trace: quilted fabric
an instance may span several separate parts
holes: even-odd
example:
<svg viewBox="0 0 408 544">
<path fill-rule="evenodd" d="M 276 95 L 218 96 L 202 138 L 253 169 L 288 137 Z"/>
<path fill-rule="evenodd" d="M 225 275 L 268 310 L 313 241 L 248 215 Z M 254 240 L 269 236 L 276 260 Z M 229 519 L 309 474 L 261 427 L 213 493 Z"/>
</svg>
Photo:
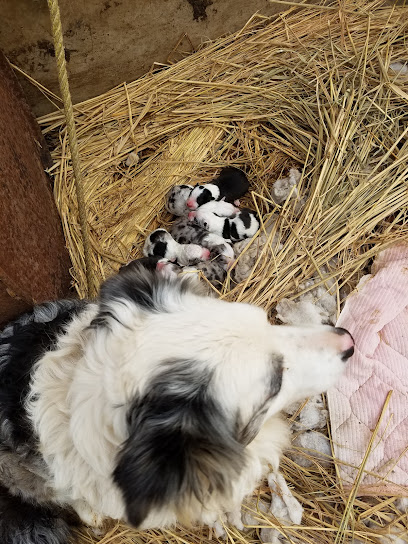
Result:
<svg viewBox="0 0 408 544">
<path fill-rule="evenodd" d="M 339 473 L 345 488 L 349 489 L 353 484 L 367 448 L 373 430 L 377 423 L 389 391 L 393 391 L 390 403 L 385 412 L 365 468 L 364 476 L 359 489 L 358 495 L 408 495 L 408 255 L 408 245 L 403 244 L 383 251 L 377 258 L 370 274 L 362 278 L 356 290 L 348 299 L 336 326 L 347 328 L 355 338 L 355 353 L 347 364 L 346 372 L 336 387 L 328 392 L 328 397 L 334 452 L 339 462 Z"/>
</svg>

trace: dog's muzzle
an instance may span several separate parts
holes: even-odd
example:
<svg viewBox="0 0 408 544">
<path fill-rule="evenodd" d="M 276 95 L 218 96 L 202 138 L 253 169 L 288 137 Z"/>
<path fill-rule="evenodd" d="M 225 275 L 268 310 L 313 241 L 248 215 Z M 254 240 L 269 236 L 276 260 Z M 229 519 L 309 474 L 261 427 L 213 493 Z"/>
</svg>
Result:
<svg viewBox="0 0 408 544">
<path fill-rule="evenodd" d="M 341 352 L 341 359 L 346 362 L 353 354 L 355 345 L 354 340 L 351 334 L 345 329 L 336 327 L 334 331 L 339 337 L 339 348 Z"/>
</svg>

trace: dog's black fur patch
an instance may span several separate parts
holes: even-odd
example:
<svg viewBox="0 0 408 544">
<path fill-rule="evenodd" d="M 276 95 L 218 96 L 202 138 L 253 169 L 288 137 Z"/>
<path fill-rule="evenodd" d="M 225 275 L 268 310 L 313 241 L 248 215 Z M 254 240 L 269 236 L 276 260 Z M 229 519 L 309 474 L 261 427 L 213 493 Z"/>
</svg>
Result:
<svg viewBox="0 0 408 544">
<path fill-rule="evenodd" d="M 239 420 L 237 424 L 239 429 L 238 433 L 239 439 L 244 445 L 248 445 L 256 436 L 258 434 L 259 430 L 263 423 L 264 417 L 268 410 L 272 400 L 279 392 L 282 386 L 283 372 L 283 364 L 284 360 L 281 354 L 274 354 L 271 359 L 271 380 L 267 390 L 266 397 L 248 423 L 242 428 L 239 428 L 243 426 Z"/>
<path fill-rule="evenodd" d="M 68 524 L 60 515 L 59 509 L 52 509 L 47 507 L 25 503 L 18 497 L 11 496 L 5 487 L 0 486 L 0 540 L 1 544 L 68 544 L 69 541 L 70 531 Z"/>
<path fill-rule="evenodd" d="M 152 244 L 157 243 L 155 242 L 160 241 L 164 233 L 165 232 L 161 229 L 157 229 L 157 230 L 150 234 L 149 239 Z"/>
<path fill-rule="evenodd" d="M 253 215 L 253 213 L 251 210 L 247 209 L 244 209 L 240 211 L 239 216 L 245 228 L 248 229 L 251 225 L 251 215 Z"/>
<path fill-rule="evenodd" d="M 117 466 L 114 472 L 114 480 L 121 490 L 126 505 L 128 520 L 137 528 L 147 516 L 151 508 L 171 503 L 179 504 L 193 496 L 203 503 L 206 494 L 227 489 L 233 477 L 237 477 L 245 465 L 244 447 L 237 441 L 235 426 L 223 412 L 209 392 L 211 374 L 197 371 L 197 366 L 188 361 L 176 360 L 166 362 L 161 373 L 151 380 L 145 396 L 135 399 L 128 413 L 128 426 L 129 436 L 117 459 Z"/>
<path fill-rule="evenodd" d="M 202 206 L 204 204 L 213 200 L 213 197 L 211 191 L 205 188 L 204 189 L 201 193 L 197 198 L 197 204 L 198 206 Z"/>
<path fill-rule="evenodd" d="M 226 218 L 224 222 L 223 230 L 222 233 L 222 237 L 225 239 L 230 239 L 231 235 L 231 225 L 229 219 Z"/>
<path fill-rule="evenodd" d="M 249 190 L 249 182 L 244 172 L 238 168 L 232 167 L 226 167 L 221 170 L 219 175 L 212 183 L 218 187 L 220 191 L 219 200 L 223 198 L 228 202 L 233 202 L 243 196 Z"/>
<path fill-rule="evenodd" d="M 165 257 L 167 249 L 167 243 L 165 242 L 159 241 L 154 245 L 153 252 L 153 256 L 164 257 Z"/>
<path fill-rule="evenodd" d="M 85 303 L 77 300 L 68 300 L 47 303 L 36 307 L 32 313 L 24 315 L 14 322 L 8 325 L 0 334 L 0 444 L 15 449 L 20 448 L 33 449 L 33 431 L 27 418 L 24 406 L 27 396 L 33 367 L 37 360 L 47 351 L 53 349 L 58 335 L 62 334 L 64 328 L 83 307 Z"/>
<path fill-rule="evenodd" d="M 58 337 L 64 333 L 64 328 L 84 307 L 86 303 L 74 300 L 47 303 L 36 307 L 31 313 L 25 314 L 17 320 L 9 324 L 0 334 L 0 525 L 0 544 L 64 544 L 68 542 L 69 529 L 67 524 L 63 521 L 50 509 L 33 503 L 31 487 L 21 492 L 27 494 L 25 499 L 11 495 L 8 489 L 15 489 L 23 484 L 9 474 L 10 467 L 6 460 L 9 455 L 15 456 L 15 468 L 21 462 L 22 474 L 32 469 L 32 483 L 39 481 L 39 487 L 43 486 L 41 478 L 37 473 L 38 468 L 46 469 L 37 450 L 37 438 L 26 413 L 25 404 L 28 394 L 34 366 L 38 359 L 48 351 L 54 349 Z"/>
<path fill-rule="evenodd" d="M 237 230 L 236 224 L 233 221 L 230 225 L 230 236 L 232 240 L 239 240 L 240 238 L 240 237 Z"/>
</svg>

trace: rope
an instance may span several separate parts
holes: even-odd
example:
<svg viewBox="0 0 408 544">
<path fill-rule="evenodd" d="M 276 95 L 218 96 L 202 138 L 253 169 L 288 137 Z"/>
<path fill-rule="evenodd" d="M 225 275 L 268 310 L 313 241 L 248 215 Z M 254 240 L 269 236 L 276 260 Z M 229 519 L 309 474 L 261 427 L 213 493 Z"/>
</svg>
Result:
<svg viewBox="0 0 408 544">
<path fill-rule="evenodd" d="M 79 222 L 81 228 L 88 296 L 91 297 L 94 295 L 94 285 L 92 271 L 92 264 L 90 243 L 83 184 L 83 180 L 81 172 L 80 163 L 72 102 L 69 87 L 67 70 L 66 66 L 62 27 L 58 0 L 47 0 L 50 13 L 51 22 L 58 73 L 58 77 L 64 108 L 74 177 L 79 215 Z"/>
</svg>

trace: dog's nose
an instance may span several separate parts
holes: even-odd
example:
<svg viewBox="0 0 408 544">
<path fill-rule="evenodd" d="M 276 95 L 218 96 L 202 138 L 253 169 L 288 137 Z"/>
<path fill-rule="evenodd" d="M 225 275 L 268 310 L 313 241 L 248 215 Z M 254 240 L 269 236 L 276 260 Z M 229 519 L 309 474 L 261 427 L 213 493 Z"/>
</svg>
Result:
<svg viewBox="0 0 408 544">
<path fill-rule="evenodd" d="M 202 260 L 208 260 L 210 257 L 210 250 L 206 249 L 208 248 L 203 248 L 202 253 L 202 257 L 201 255 Z"/>
<path fill-rule="evenodd" d="M 160 271 L 164 270 L 162 269 L 169 264 L 169 261 L 166 259 L 162 259 L 158 261 L 156 266 L 156 270 Z"/>
<path fill-rule="evenodd" d="M 333 331 L 339 336 L 340 344 L 340 348 L 342 356 L 342 360 L 345 361 L 353 355 L 354 351 L 354 340 L 351 334 L 345 329 L 336 327 Z"/>
</svg>

